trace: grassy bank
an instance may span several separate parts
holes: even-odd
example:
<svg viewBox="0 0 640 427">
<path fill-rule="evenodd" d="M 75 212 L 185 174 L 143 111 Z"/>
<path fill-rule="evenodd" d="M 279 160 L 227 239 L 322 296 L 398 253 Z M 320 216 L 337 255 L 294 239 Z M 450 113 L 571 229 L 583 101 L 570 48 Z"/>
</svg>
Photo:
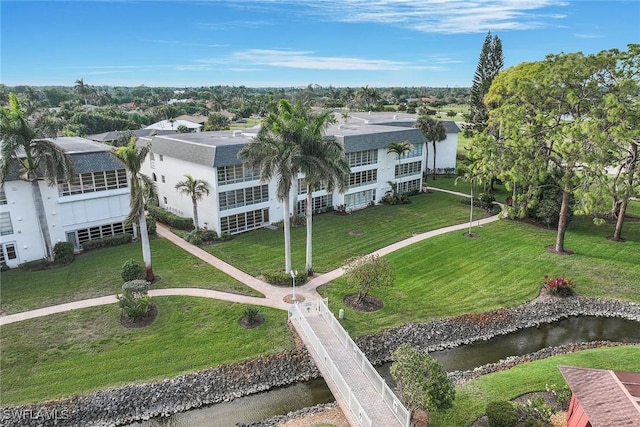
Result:
<svg viewBox="0 0 640 427">
<path fill-rule="evenodd" d="M 24 321 L 3 326 L 0 341 L 2 352 L 0 363 L 2 386 L 0 390 L 0 403 L 4 405 L 53 399 L 141 381 L 147 382 L 176 376 L 180 374 L 282 351 L 293 347 L 285 313 L 279 310 L 260 307 L 260 314 L 265 317 L 265 323 L 260 327 L 248 330 L 241 327 L 238 322 L 243 315 L 244 306 L 213 300 L 183 297 L 157 297 L 152 300 L 159 306 L 157 320 L 147 328 L 131 329 L 122 327 L 119 322 L 119 308 L 114 305 L 72 311 Z"/>
<path fill-rule="evenodd" d="M 122 279 L 121 272 L 122 265 L 129 259 L 135 259 L 143 266 L 141 246 L 139 242 L 96 250 L 78 255 L 70 265 L 43 271 L 23 271 L 16 269 L 1 273 L 1 308 L 4 313 L 9 314 L 67 302 L 114 294 L 121 292 Z M 151 243 L 153 270 L 160 280 L 153 285 L 154 288 L 189 287 L 197 287 L 244 294 L 254 296 L 263 296 L 257 292 L 163 239 L 153 239 Z"/>
</svg>

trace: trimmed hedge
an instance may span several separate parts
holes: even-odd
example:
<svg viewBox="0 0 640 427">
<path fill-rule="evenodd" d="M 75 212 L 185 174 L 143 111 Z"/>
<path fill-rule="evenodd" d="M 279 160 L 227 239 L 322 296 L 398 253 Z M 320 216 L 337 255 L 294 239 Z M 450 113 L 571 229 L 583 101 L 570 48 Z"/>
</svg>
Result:
<svg viewBox="0 0 640 427">
<path fill-rule="evenodd" d="M 263 273 L 264 278 L 267 283 L 276 286 L 292 286 L 292 278 L 290 274 L 283 271 L 268 271 Z M 302 285 L 307 282 L 307 277 L 306 272 L 302 271 L 297 274 L 295 279 L 296 285 Z"/>
<path fill-rule="evenodd" d="M 122 233 L 109 237 L 87 241 L 82 244 L 83 251 L 87 251 L 100 248 L 115 246 L 126 244 L 131 242 L 133 237 L 132 234 L 126 233 Z"/>
<path fill-rule="evenodd" d="M 155 206 L 148 206 L 147 210 L 150 216 L 155 220 L 174 228 L 187 231 L 194 229 L 193 222 L 193 218 L 187 218 L 181 217 L 163 209 L 159 207 Z"/>
</svg>

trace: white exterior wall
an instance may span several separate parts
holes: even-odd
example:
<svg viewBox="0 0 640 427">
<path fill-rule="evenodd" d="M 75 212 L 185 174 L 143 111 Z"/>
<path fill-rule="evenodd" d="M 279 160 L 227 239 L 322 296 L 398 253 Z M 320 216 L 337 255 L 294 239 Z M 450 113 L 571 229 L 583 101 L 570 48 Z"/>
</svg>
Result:
<svg viewBox="0 0 640 427">
<path fill-rule="evenodd" d="M 59 197 L 57 186 L 49 187 L 44 180 L 39 183 L 48 224 L 52 247 L 57 243 L 67 241 L 66 232 L 124 221 L 129 211 L 129 188 L 96 192 L 70 196 Z M 16 260 L 5 260 L 8 266 L 15 267 L 23 263 L 46 258 L 46 251 L 44 242 L 38 222 L 31 184 L 24 181 L 9 181 L 4 184 L 7 201 L 7 205 L 0 205 L 0 212 L 10 211 L 13 230 L 13 234 L 1 236 L 2 245 L 15 242 L 18 256 Z"/>
<path fill-rule="evenodd" d="M 456 161 L 458 138 L 458 133 L 448 133 L 446 140 L 437 143 L 436 162 L 436 169 L 451 168 L 456 168 Z M 427 146 L 428 152 L 427 169 L 433 169 L 433 144 L 428 141 Z"/>
</svg>

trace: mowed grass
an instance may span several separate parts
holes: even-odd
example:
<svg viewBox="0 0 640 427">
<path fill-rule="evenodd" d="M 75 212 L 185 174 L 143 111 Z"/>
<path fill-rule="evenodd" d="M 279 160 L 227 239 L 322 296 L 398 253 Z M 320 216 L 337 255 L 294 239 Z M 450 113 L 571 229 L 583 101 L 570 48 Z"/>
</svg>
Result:
<svg viewBox="0 0 640 427">
<path fill-rule="evenodd" d="M 1 309 L 5 314 L 9 314 L 67 302 L 120 293 L 123 281 L 121 275 L 122 265 L 129 259 L 136 259 L 143 267 L 141 243 L 132 243 L 126 245 L 96 250 L 78 255 L 70 265 L 43 271 L 22 271 L 18 269 L 2 272 L 0 276 Z M 153 284 L 152 288 L 193 287 L 205 288 L 256 296 L 263 296 L 256 291 L 207 264 L 166 240 L 157 238 L 151 240 L 152 262 L 154 273 L 160 280 Z"/>
<path fill-rule="evenodd" d="M 640 303 L 640 221 L 629 221 L 625 227 L 626 243 L 611 242 L 605 238 L 613 233 L 613 223 L 595 227 L 590 218 L 582 217 L 573 219 L 566 237 L 566 247 L 574 251 L 574 255 L 558 255 L 549 251 L 545 247 L 555 242 L 555 231 L 520 222 L 505 220 L 472 229 L 480 236 L 476 238 L 465 237 L 462 232 L 455 232 L 428 239 L 387 255 L 395 270 L 396 278 L 394 287 L 375 289 L 371 294 L 382 299 L 385 305 L 380 311 L 367 313 L 354 311 L 343 303 L 344 296 L 357 292 L 341 278 L 320 288 L 319 293 L 328 298 L 331 311 L 345 310 L 344 326 L 353 335 L 376 333 L 383 329 L 421 321 L 518 305 L 536 297 L 544 281 L 544 275 L 564 276 L 575 281 L 578 294 L 593 297 L 615 298 Z"/>
<path fill-rule="evenodd" d="M 252 358 L 293 348 L 291 335 L 287 326 L 287 315 L 284 311 L 261 307 L 259 311 L 266 321 L 258 328 L 246 330 L 238 324 L 245 306 L 207 299 L 182 297 L 158 297 L 153 299 L 158 308 L 158 316 L 153 324 L 145 328 L 127 329 L 119 324 L 119 310 L 116 305 L 111 305 L 73 311 L 20 322 L 3 326 L 0 341 L 2 356 L 0 360 L 2 384 L 0 388 L 0 401 L 3 406 L 59 398 L 135 382 L 159 380 L 202 369 Z"/>
<path fill-rule="evenodd" d="M 349 258 L 368 254 L 383 247 L 410 237 L 414 234 L 428 231 L 455 224 L 467 222 L 469 218 L 469 206 L 459 202 L 462 197 L 434 191 L 428 194 L 423 193 L 410 198 L 411 203 L 406 205 L 378 205 L 346 215 L 337 215 L 331 212 L 313 216 L 313 264 L 315 273 L 325 273 L 343 265 Z M 205 250 L 252 275 L 256 276 L 265 271 L 284 269 L 284 244 L 283 229 L 275 230 L 264 229 L 238 235 L 232 240 L 221 245 L 206 247 Z M 303 225 L 291 229 L 292 263 L 295 270 L 304 271 L 305 257 L 306 229 Z M 478 209 L 474 217 L 479 218 L 488 216 L 486 211 Z"/>
<path fill-rule="evenodd" d="M 640 346 L 636 345 L 591 349 L 553 357 L 516 366 L 510 369 L 482 376 L 456 388 L 456 395 L 453 408 L 445 411 L 432 413 L 432 427 L 468 426 L 476 419 L 484 414 L 488 403 L 499 400 L 510 400 L 526 393 L 537 391 L 544 391 L 546 387 L 554 384 L 560 387 L 567 386 L 557 366 L 565 365 L 604 369 L 609 369 L 629 371 L 640 371 Z"/>
</svg>

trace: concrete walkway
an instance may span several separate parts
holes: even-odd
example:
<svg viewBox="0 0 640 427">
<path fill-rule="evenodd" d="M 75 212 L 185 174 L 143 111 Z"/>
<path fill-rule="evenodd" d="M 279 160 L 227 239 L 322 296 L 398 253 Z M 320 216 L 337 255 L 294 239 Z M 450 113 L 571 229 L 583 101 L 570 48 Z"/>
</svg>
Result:
<svg viewBox="0 0 640 427">
<path fill-rule="evenodd" d="M 292 294 L 292 288 L 274 286 L 260 280 L 217 258 L 200 248 L 187 242 L 182 238 L 174 234 L 167 228 L 161 224 L 157 224 L 157 232 L 159 236 L 168 240 L 223 272 L 264 295 L 264 298 L 248 296 L 199 288 L 178 288 L 154 289 L 149 291 L 150 296 L 186 296 L 210 298 L 239 303 L 257 305 L 287 310 L 291 300 Z M 101 297 L 67 303 L 14 314 L 0 316 L 0 326 L 24 320 L 72 310 L 116 303 L 117 299 L 115 295 Z M 344 266 L 315 277 L 302 286 L 296 286 L 296 300 L 321 298 L 316 290 L 318 286 L 331 282 L 344 274 Z M 372 253 L 382 256 L 410 245 L 432 237 L 458 230 L 464 230 L 469 227 L 469 223 L 463 223 L 415 235 L 409 238 L 380 249 Z M 498 220 L 498 215 L 474 221 L 472 226 L 480 226 Z M 429 187 L 430 190 L 446 192 L 468 198 L 466 194 L 447 190 L 443 190 Z"/>
</svg>

